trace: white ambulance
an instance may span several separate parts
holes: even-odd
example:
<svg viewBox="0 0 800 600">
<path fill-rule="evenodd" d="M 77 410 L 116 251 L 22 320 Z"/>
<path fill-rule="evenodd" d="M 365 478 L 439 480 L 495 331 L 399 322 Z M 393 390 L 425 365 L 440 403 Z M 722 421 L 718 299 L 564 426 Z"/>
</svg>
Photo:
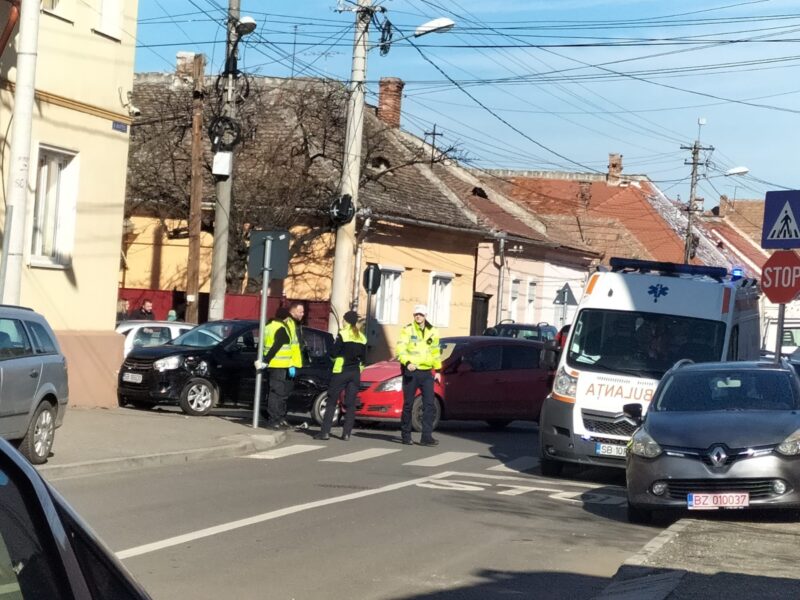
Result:
<svg viewBox="0 0 800 600">
<path fill-rule="evenodd" d="M 623 405 L 639 402 L 645 411 L 661 377 L 676 361 L 686 358 L 699 362 L 730 360 L 755 360 L 759 358 L 760 328 L 758 301 L 760 291 L 755 280 L 730 276 L 724 268 L 611 258 L 611 271 L 599 271 L 590 276 L 558 363 L 552 392 L 545 401 L 540 418 L 541 470 L 547 476 L 558 476 L 565 462 L 589 465 L 625 467 L 626 444 L 637 425 L 623 413 Z"/>
</svg>

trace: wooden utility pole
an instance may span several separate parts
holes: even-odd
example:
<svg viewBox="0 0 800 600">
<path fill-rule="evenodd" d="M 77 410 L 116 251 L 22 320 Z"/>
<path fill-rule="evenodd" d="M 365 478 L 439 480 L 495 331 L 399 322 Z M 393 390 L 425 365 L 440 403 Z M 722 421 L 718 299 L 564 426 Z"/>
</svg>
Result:
<svg viewBox="0 0 800 600">
<path fill-rule="evenodd" d="M 202 134 L 203 126 L 205 59 L 204 54 L 195 54 L 193 65 L 193 84 L 192 154 L 191 161 L 191 190 L 189 220 L 189 241 L 187 271 L 187 288 L 186 297 L 187 305 L 185 318 L 187 322 L 198 323 L 199 315 L 200 243 L 203 189 L 203 176 L 202 169 L 203 147 Z"/>
</svg>

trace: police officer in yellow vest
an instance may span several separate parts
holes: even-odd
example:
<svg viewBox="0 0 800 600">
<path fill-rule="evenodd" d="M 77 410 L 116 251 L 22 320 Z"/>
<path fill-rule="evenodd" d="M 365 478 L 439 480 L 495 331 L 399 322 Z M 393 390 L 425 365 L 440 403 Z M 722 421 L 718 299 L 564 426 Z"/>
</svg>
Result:
<svg viewBox="0 0 800 600">
<path fill-rule="evenodd" d="M 356 397 L 360 384 L 360 373 L 365 361 L 367 340 L 364 334 L 358 327 L 358 314 L 353 311 L 348 311 L 343 318 L 344 323 L 329 354 L 334 361 L 331 380 L 329 386 L 323 423 L 320 432 L 313 438 L 319 440 L 328 440 L 340 393 L 345 389 L 345 422 L 343 426 L 341 439 L 348 442 L 354 424 L 356 404 Z"/>
<path fill-rule="evenodd" d="M 401 422 L 402 444 L 412 445 L 411 432 L 411 423 L 412 409 L 417 390 L 421 390 L 423 409 L 421 445 L 428 446 L 437 446 L 438 442 L 432 435 L 434 415 L 434 381 L 435 371 L 441 368 L 441 352 L 439 344 L 439 335 L 437 329 L 427 321 L 427 306 L 418 304 L 414 308 L 413 321 L 401 330 L 396 349 L 397 357 L 402 367 L 402 385 L 404 398 Z"/>
<path fill-rule="evenodd" d="M 300 323 L 304 315 L 304 307 L 302 303 L 292 302 L 287 309 L 278 309 L 276 316 L 264 329 L 264 356 L 263 361 L 266 365 L 269 376 L 269 394 L 267 402 L 268 428 L 276 430 L 288 429 L 292 426 L 286 421 L 287 400 L 293 389 L 296 370 L 303 366 L 302 353 L 302 327 Z"/>
</svg>

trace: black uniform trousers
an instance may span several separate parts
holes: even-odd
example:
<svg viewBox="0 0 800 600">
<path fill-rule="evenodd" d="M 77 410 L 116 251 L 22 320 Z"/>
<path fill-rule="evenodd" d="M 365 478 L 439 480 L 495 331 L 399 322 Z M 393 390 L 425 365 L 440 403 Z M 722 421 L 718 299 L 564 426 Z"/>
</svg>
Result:
<svg viewBox="0 0 800 600">
<path fill-rule="evenodd" d="M 294 387 L 294 381 L 288 377 L 288 368 L 268 368 L 267 371 L 269 375 L 269 395 L 267 401 L 267 410 L 268 420 L 273 423 L 277 423 L 285 419 L 287 414 L 287 400 Z"/>
<path fill-rule="evenodd" d="M 422 439 L 427 440 L 432 438 L 434 411 L 434 378 L 432 370 L 426 370 L 418 369 L 411 371 L 403 369 L 402 387 L 404 399 L 401 420 L 401 430 L 403 439 L 410 439 L 412 428 L 412 410 L 417 390 L 421 390 L 421 394 L 423 406 L 422 431 Z"/>
<path fill-rule="evenodd" d="M 332 426 L 333 419 L 341 392 L 345 389 L 345 419 L 342 431 L 342 435 L 349 435 L 354 427 L 357 394 L 360 384 L 360 367 L 345 368 L 341 373 L 333 373 L 329 386 L 321 433 L 329 434 Z"/>
</svg>

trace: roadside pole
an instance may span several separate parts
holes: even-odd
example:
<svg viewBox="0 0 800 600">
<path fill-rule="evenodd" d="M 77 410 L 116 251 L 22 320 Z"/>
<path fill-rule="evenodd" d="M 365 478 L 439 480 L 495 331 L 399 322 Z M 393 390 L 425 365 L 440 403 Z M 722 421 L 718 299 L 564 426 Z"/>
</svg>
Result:
<svg viewBox="0 0 800 600">
<path fill-rule="evenodd" d="M 203 54 L 195 54 L 193 65 L 193 78 L 194 82 L 193 97 L 191 174 L 191 190 L 189 220 L 189 239 L 187 273 L 186 300 L 186 321 L 195 324 L 199 322 L 199 297 L 201 220 L 203 187 L 202 161 L 203 155 L 202 133 L 203 121 L 205 58 Z"/>
<path fill-rule="evenodd" d="M 776 335 L 775 362 L 779 364 L 781 362 L 783 333 L 785 317 L 785 303 L 780 303 L 778 309 L 778 319 Z"/>
<path fill-rule="evenodd" d="M 261 298 L 259 316 L 259 338 L 257 346 L 257 360 L 262 360 L 264 349 L 264 331 L 266 324 L 266 317 L 269 285 L 271 268 L 272 236 L 267 236 L 264 241 L 265 245 L 262 272 L 262 281 Z M 264 368 L 256 371 L 253 419 L 253 428 L 258 428 L 260 412 L 260 403 Z"/>
</svg>

